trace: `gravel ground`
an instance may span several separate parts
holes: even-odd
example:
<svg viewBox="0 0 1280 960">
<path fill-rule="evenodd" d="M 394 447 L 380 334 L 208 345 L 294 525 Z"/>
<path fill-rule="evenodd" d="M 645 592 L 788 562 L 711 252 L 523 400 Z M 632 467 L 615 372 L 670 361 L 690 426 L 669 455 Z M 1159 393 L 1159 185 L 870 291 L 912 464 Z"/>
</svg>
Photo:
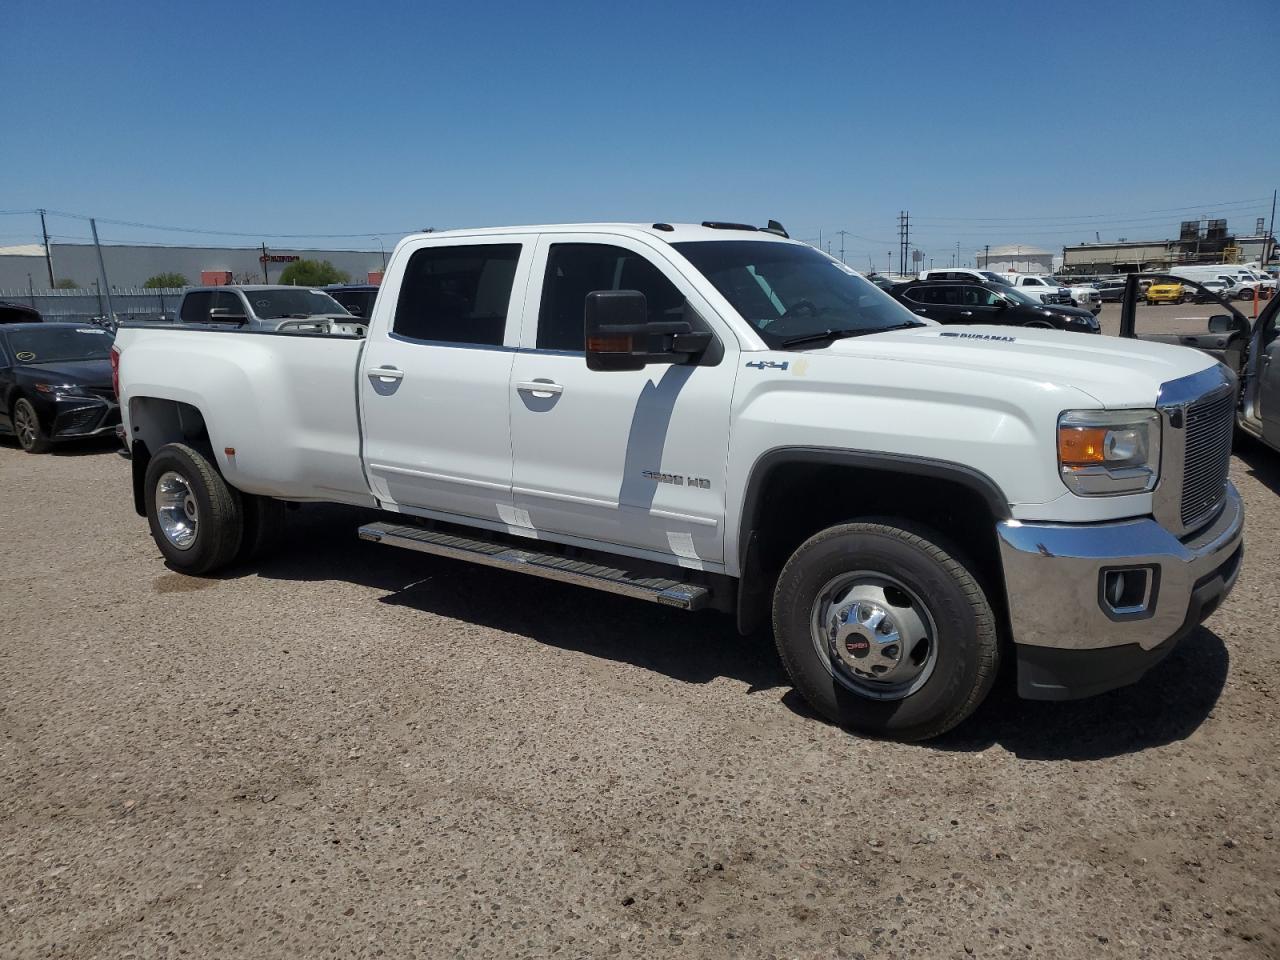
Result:
<svg viewBox="0 0 1280 960">
<path fill-rule="evenodd" d="M 1245 570 L 1231 599 L 1141 685 L 1084 702 L 1036 705 L 1001 694 L 943 741 L 911 746 L 858 739 L 815 719 L 785 683 L 768 639 L 740 640 L 729 622 L 363 543 L 353 535 L 360 511 L 314 507 L 290 515 L 294 548 L 258 569 L 200 581 L 166 570 L 128 498 L 128 465 L 102 446 L 33 457 L 0 445 L 0 957 L 634 956 L 638 957 L 1280 957 L 1280 844 L 1276 788 L 1280 457 L 1248 447 L 1231 470 L 1249 508 Z"/>
</svg>

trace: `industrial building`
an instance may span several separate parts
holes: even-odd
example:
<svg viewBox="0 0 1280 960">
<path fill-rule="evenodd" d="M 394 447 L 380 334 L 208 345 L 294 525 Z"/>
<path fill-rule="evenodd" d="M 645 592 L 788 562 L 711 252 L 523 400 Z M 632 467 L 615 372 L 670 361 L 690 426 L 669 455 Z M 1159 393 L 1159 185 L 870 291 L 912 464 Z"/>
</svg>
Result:
<svg viewBox="0 0 1280 960">
<path fill-rule="evenodd" d="M 1254 235 L 1238 236 L 1228 233 L 1226 219 L 1183 222 L 1178 239 L 1088 243 L 1064 247 L 1062 271 L 1067 274 L 1090 276 L 1143 271 L 1161 271 L 1177 265 L 1204 263 L 1274 264 L 1276 260 L 1275 238 L 1260 232 Z"/>
<path fill-rule="evenodd" d="M 365 282 L 382 272 L 387 254 L 380 250 L 311 250 L 271 247 L 228 247 L 191 247 L 115 244 L 105 244 L 100 248 L 110 288 L 123 290 L 142 287 L 149 278 L 165 273 L 178 273 L 191 284 L 236 282 L 245 283 L 275 282 L 287 264 L 302 258 L 328 261 L 349 275 L 352 281 Z M 0 290 L 11 293 L 51 288 L 50 270 L 54 281 L 73 281 L 78 288 L 95 289 L 101 276 L 97 253 L 93 244 L 69 243 L 50 243 L 47 252 L 42 244 L 28 244 L 16 247 L 0 247 Z"/>
</svg>

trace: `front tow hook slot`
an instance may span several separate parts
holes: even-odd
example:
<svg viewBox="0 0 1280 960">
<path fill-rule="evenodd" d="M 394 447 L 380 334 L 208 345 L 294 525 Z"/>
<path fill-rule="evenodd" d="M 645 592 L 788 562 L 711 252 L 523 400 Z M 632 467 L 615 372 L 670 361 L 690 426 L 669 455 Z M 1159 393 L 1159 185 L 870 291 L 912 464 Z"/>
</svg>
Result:
<svg viewBox="0 0 1280 960">
<path fill-rule="evenodd" d="M 1150 617 L 1154 612 L 1157 595 L 1159 568 L 1151 566 L 1135 566 L 1120 568 L 1108 568 L 1099 572 L 1099 604 L 1105 614 L 1111 619 L 1117 621 L 1143 619 Z"/>
</svg>

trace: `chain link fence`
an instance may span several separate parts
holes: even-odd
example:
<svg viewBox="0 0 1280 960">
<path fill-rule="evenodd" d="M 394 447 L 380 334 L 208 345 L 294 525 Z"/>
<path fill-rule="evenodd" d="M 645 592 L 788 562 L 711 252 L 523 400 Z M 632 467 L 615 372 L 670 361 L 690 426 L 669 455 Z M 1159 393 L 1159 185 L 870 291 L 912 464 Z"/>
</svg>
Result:
<svg viewBox="0 0 1280 960">
<path fill-rule="evenodd" d="M 0 289 L 0 300 L 33 307 L 39 312 L 45 321 L 87 322 L 93 319 L 106 317 L 107 309 L 106 296 L 93 288 L 85 289 L 49 290 Z M 183 288 L 134 288 L 110 290 L 111 307 L 117 322 L 175 318 L 183 293 Z"/>
</svg>

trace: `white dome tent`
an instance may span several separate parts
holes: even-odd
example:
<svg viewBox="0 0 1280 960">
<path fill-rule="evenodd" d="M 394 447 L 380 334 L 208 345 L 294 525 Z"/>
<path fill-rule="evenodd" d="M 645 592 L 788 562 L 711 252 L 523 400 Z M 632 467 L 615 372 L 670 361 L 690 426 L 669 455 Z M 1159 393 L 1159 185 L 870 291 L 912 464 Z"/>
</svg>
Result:
<svg viewBox="0 0 1280 960">
<path fill-rule="evenodd" d="M 1054 254 L 1050 251 L 1029 244 L 990 246 L 975 253 L 975 261 L 981 269 L 986 269 L 998 272 L 1009 272 L 1043 274 L 1052 274 Z"/>
</svg>

